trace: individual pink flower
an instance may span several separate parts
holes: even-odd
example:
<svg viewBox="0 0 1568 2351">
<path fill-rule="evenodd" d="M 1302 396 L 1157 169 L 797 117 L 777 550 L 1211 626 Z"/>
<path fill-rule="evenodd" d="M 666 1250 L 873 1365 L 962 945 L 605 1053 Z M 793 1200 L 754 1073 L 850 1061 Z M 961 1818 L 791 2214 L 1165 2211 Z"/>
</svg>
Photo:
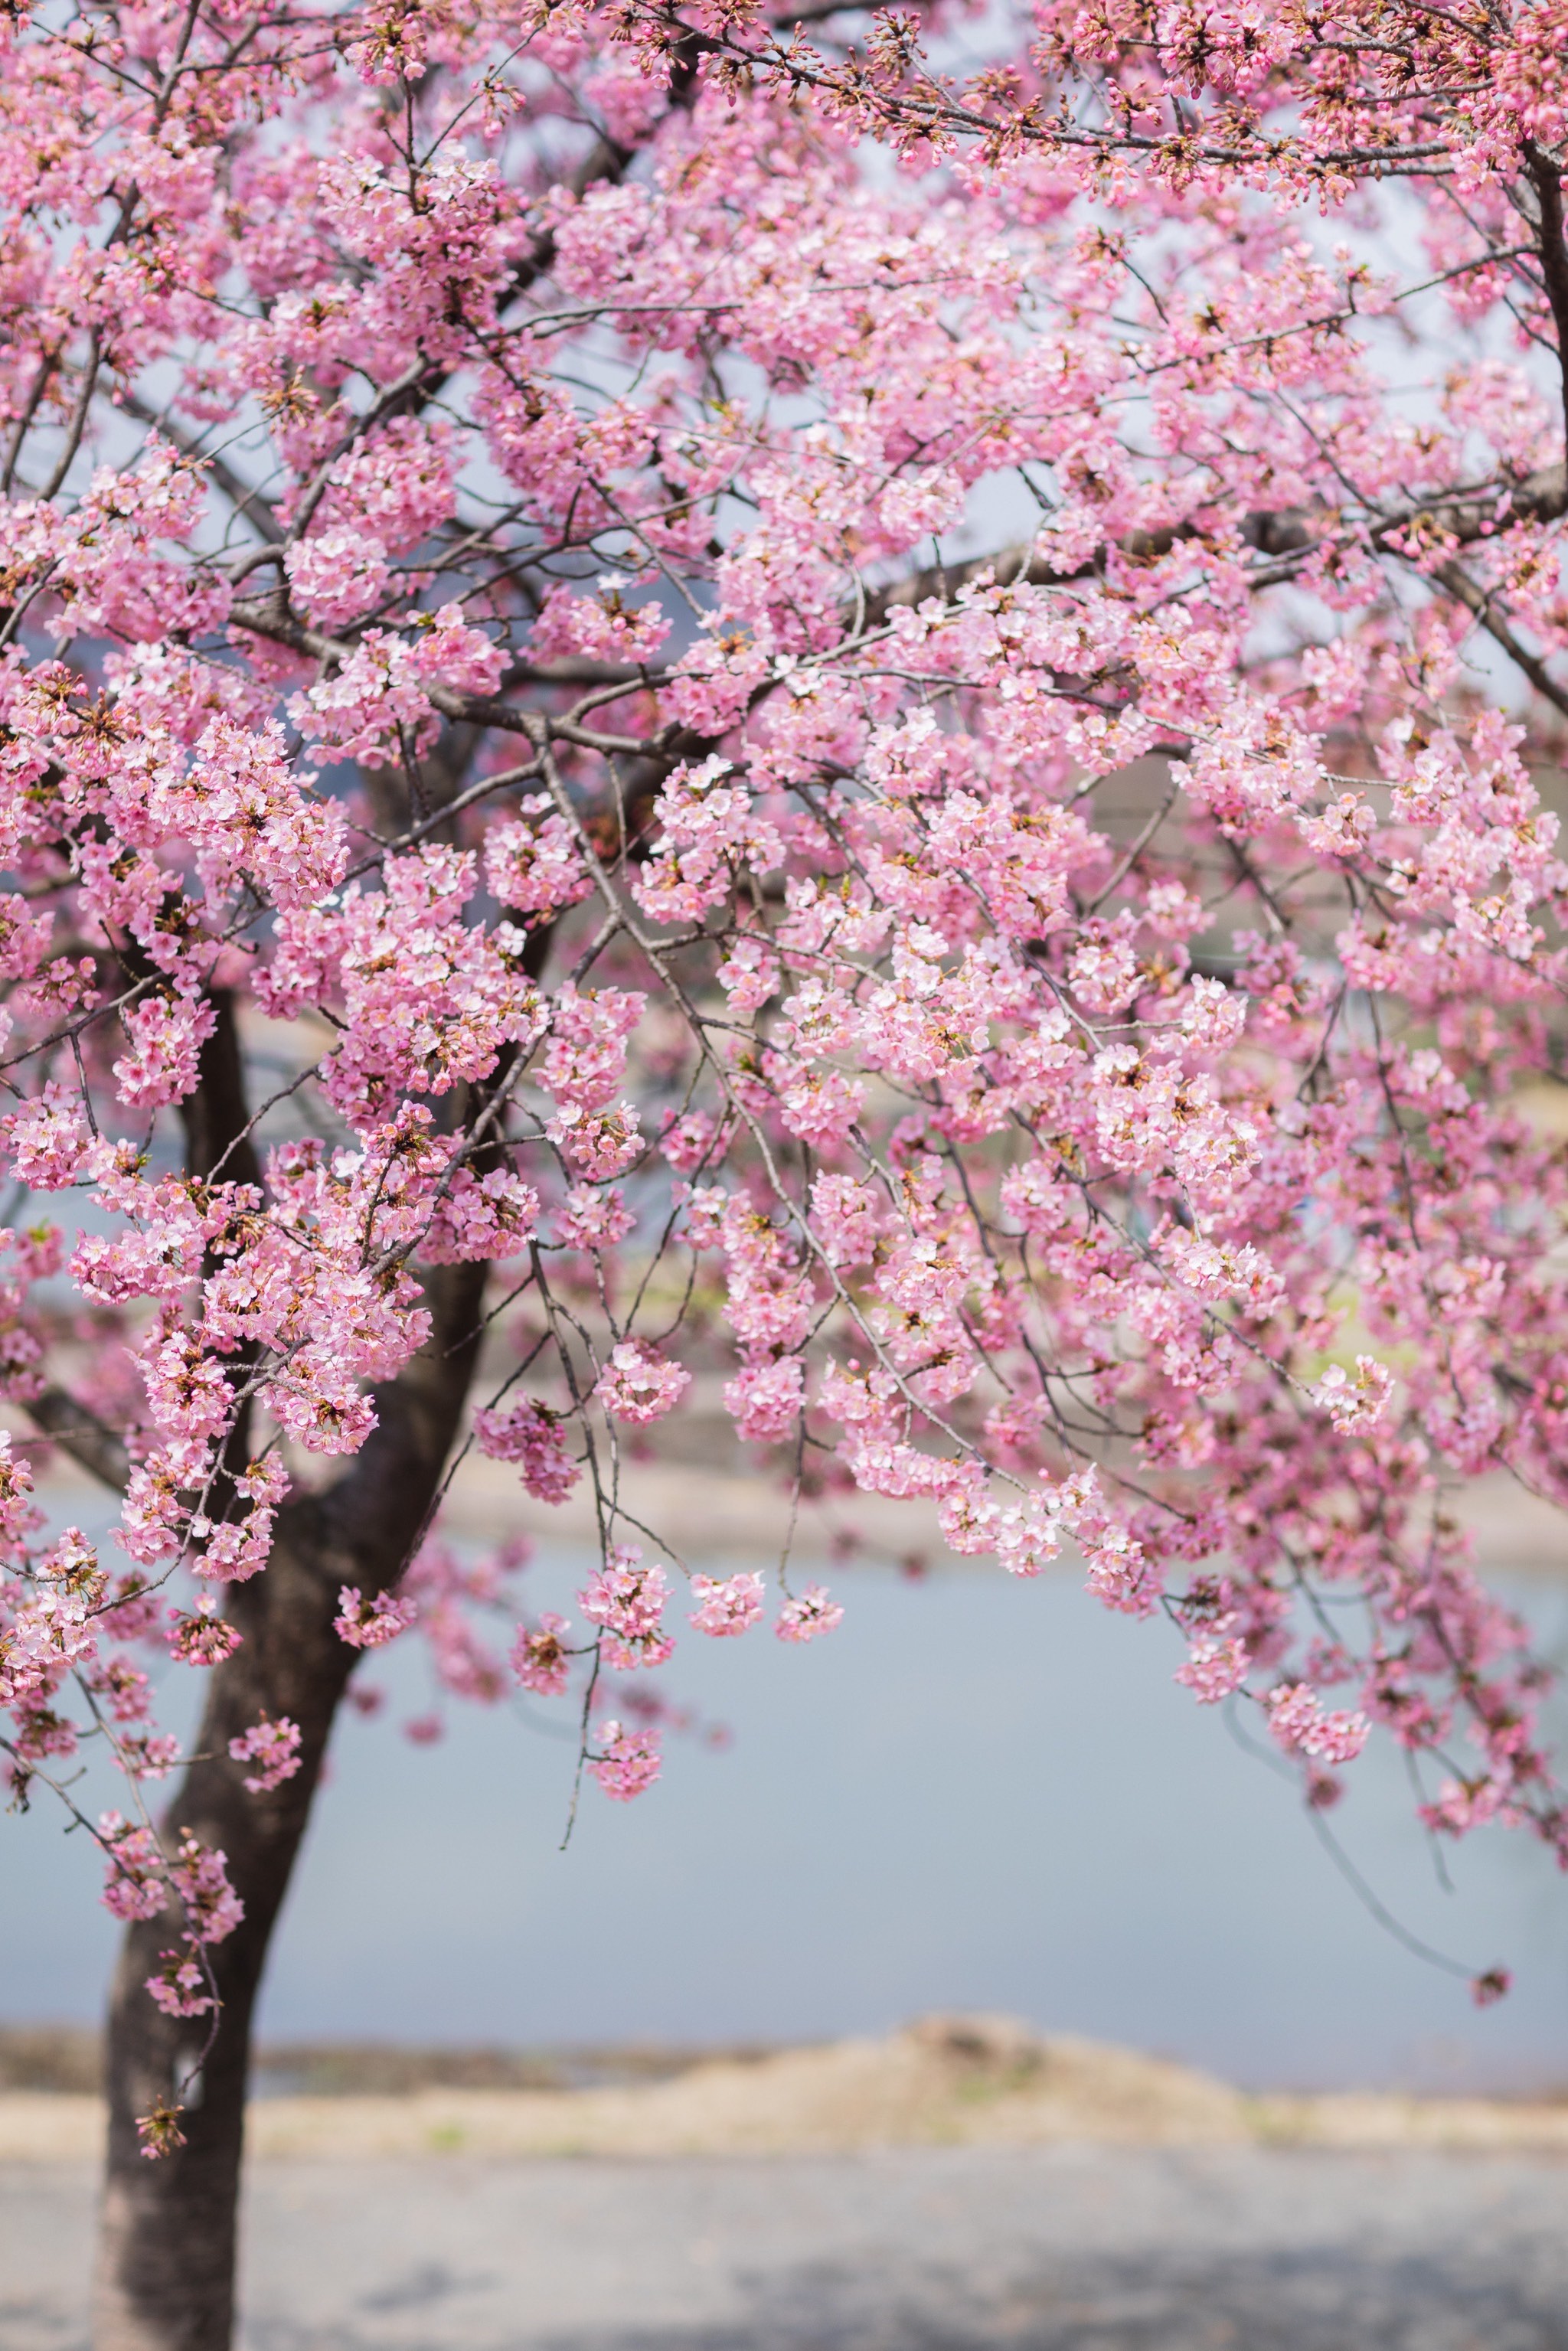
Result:
<svg viewBox="0 0 1568 2351">
<path fill-rule="evenodd" d="M 169 1636 L 170 1652 L 182 1663 L 210 1667 L 222 1663 L 240 1646 L 243 1637 L 237 1628 L 219 1614 L 217 1601 L 210 1593 L 199 1596 L 193 1611 L 169 1610 L 172 1627 Z"/>
<path fill-rule="evenodd" d="M 1348 1763 L 1360 1754 L 1369 1734 L 1370 1724 L 1365 1714 L 1345 1710 L 1325 1712 L 1317 1693 L 1307 1684 L 1299 1683 L 1280 1685 L 1265 1698 L 1270 1732 L 1281 1749 L 1333 1764 Z"/>
<path fill-rule="evenodd" d="M 570 1660 L 564 1639 L 570 1629 L 569 1620 L 556 1613 L 543 1612 L 534 1626 L 521 1625 L 509 1655 L 512 1668 L 520 1685 L 535 1695 L 546 1697 L 564 1696 L 568 1684 Z"/>
<path fill-rule="evenodd" d="M 799 1356 L 788 1355 L 768 1364 L 746 1368 L 726 1384 L 723 1403 L 735 1420 L 737 1436 L 750 1441 L 780 1442 L 799 1434 L 804 1390 L 804 1370 Z"/>
<path fill-rule="evenodd" d="M 690 1383 L 690 1374 L 684 1366 L 661 1355 L 655 1349 L 638 1340 L 623 1340 L 614 1346 L 592 1392 L 606 1411 L 617 1418 L 638 1424 L 650 1423 L 674 1409 Z"/>
<path fill-rule="evenodd" d="M 585 1617 L 601 1628 L 601 1653 L 607 1665 L 624 1671 L 661 1665 L 673 1652 L 674 1641 L 663 1629 L 662 1617 L 671 1592 L 667 1576 L 660 1564 L 644 1564 L 640 1546 L 612 1548 L 603 1566 L 595 1573 L 579 1597 Z"/>
<path fill-rule="evenodd" d="M 615 1802 L 629 1802 L 643 1793 L 657 1781 L 661 1771 L 660 1735 L 655 1729 L 624 1730 L 620 1721 L 612 1718 L 601 1722 L 597 1729 L 598 1751 L 589 1757 L 587 1768 L 606 1795 Z"/>
<path fill-rule="evenodd" d="M 229 1881 L 225 1854 L 206 1846 L 190 1834 L 183 1834 L 169 1871 L 170 1880 L 184 1908 L 188 1939 L 205 1943 L 225 1940 L 245 1917 L 244 1904 Z"/>
<path fill-rule="evenodd" d="M 100 1898 L 104 1906 L 121 1921 L 146 1920 L 160 1915 L 171 1899 L 166 1865 L 151 1829 L 130 1827 L 120 1813 L 109 1812 L 99 1816 L 99 1835 L 107 1850 L 105 1887 Z"/>
<path fill-rule="evenodd" d="M 742 1572 L 727 1580 L 715 1580 L 700 1573 L 692 1578 L 691 1593 L 697 1604 L 689 1620 L 695 1629 L 715 1637 L 730 1637 L 744 1633 L 762 1617 L 764 1599 L 763 1577 L 756 1572 Z"/>
<path fill-rule="evenodd" d="M 160 2009 L 168 2016 L 192 2018 L 211 2012 L 214 2004 L 203 1967 L 190 1948 L 181 1950 L 166 1950 L 160 1955 L 161 1964 L 153 1975 L 145 1980 L 145 1988 Z"/>
<path fill-rule="evenodd" d="M 358 1587 L 346 1585 L 340 1588 L 339 1611 L 333 1625 L 341 1639 L 357 1650 L 382 1646 L 396 1637 L 416 1620 L 417 1604 L 407 1596 L 381 1592 L 366 1603 Z"/>
<path fill-rule="evenodd" d="M 1331 1364 L 1314 1390 L 1314 1400 L 1328 1412 L 1335 1429 L 1348 1435 L 1375 1425 L 1384 1417 L 1393 1389 L 1393 1376 L 1386 1367 L 1364 1353 L 1357 1355 L 1354 1376 L 1338 1364 Z"/>
<path fill-rule="evenodd" d="M 228 1742 L 228 1753 L 236 1762 L 255 1762 L 256 1770 L 245 1777 L 244 1785 L 253 1793 L 271 1791 L 297 1773 L 300 1767 L 300 1730 L 286 1715 L 274 1719 L 264 1715 L 255 1726 Z"/>
<path fill-rule="evenodd" d="M 802 1644 L 837 1628 L 844 1617 L 842 1606 L 832 1602 L 825 1587 L 813 1582 L 800 1593 L 785 1601 L 775 1625 L 775 1636 L 789 1643 Z"/>
<path fill-rule="evenodd" d="M 1191 1690 L 1200 1704 L 1210 1705 L 1220 1702 L 1242 1685 L 1247 1677 L 1248 1662 L 1244 1646 L 1238 1636 L 1207 1635 L 1192 1642 L 1187 1659 L 1173 1677 Z"/>
<path fill-rule="evenodd" d="M 476 1440 L 481 1452 L 488 1458 L 518 1465 L 525 1489 L 535 1499 L 554 1505 L 565 1499 L 580 1474 L 580 1466 L 568 1452 L 560 1416 L 535 1399 L 520 1398 L 500 1406 L 477 1409 L 474 1416 Z"/>
</svg>

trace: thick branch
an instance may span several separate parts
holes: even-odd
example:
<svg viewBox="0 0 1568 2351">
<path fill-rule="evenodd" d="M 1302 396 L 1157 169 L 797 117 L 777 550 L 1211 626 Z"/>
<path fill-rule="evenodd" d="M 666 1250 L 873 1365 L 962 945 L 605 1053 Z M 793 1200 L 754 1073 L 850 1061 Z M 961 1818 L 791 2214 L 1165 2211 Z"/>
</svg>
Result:
<svg viewBox="0 0 1568 2351">
<path fill-rule="evenodd" d="M 1540 213 L 1540 256 L 1545 289 L 1556 329 L 1565 430 L 1568 434 L 1568 245 L 1566 241 L 1562 172 L 1556 164 L 1531 141 L 1526 154 L 1526 170 L 1536 193 Z"/>
<path fill-rule="evenodd" d="M 1539 693 L 1562 714 L 1568 717 L 1568 692 L 1552 679 L 1544 663 L 1521 643 L 1505 620 L 1492 610 L 1490 597 L 1469 579 L 1458 564 L 1445 564 L 1436 575 L 1442 585 L 1474 615 L 1479 624 L 1503 650 Z"/>
<path fill-rule="evenodd" d="M 130 1460 L 124 1439 L 62 1388 L 51 1386 L 26 1403 L 26 1409 L 35 1425 L 76 1462 L 114 1492 L 123 1493 L 129 1478 Z"/>
<path fill-rule="evenodd" d="M 344 663 L 354 652 L 352 643 L 303 624 L 290 614 L 282 590 L 262 598 L 236 600 L 229 615 L 233 625 L 319 660 Z M 436 711 L 452 721 L 529 735 L 529 715 L 511 705 L 485 696 L 462 695 L 432 681 L 423 686 L 425 697 Z"/>
<path fill-rule="evenodd" d="M 188 2144 L 155 2165 L 141 2159 L 135 2118 L 172 2094 L 204 2041 L 204 2019 L 188 2024 L 157 2011 L 142 1986 L 179 1929 L 170 1916 L 131 1926 L 125 1939 L 111 2007 L 110 2165 L 96 2294 L 94 2341 L 105 2351 L 146 2351 L 149 2346 L 216 2351 L 231 2339 L 235 2210 L 252 2013 L 272 1932 L 305 1831 L 336 1710 L 358 1656 L 332 1629 L 341 1583 L 375 1594 L 395 1583 L 428 1510 L 455 1435 L 477 1351 L 486 1266 L 436 1269 L 425 1284 L 434 1325 L 425 1350 L 375 1395 L 379 1423 L 344 1479 L 324 1496 L 299 1495 L 280 1511 L 275 1552 L 265 1574 L 228 1591 L 227 1610 L 244 1636 L 239 1649 L 211 1675 L 196 1753 L 168 1814 L 168 1825 L 225 1853 L 246 1913 L 238 1928 L 210 1951 L 223 2009 L 199 2092 L 183 2120 Z M 288 1717 L 301 1731 L 299 1771 L 269 1793 L 248 1792 L 227 1746 L 265 1715 Z"/>
<path fill-rule="evenodd" d="M 1396 534 L 1424 525 L 1460 545 L 1477 544 L 1494 525 L 1502 496 L 1518 519 L 1545 522 L 1568 514 L 1568 466 L 1557 464 L 1509 486 L 1485 484 L 1376 515 L 1364 525 L 1374 548 L 1386 553 Z M 456 693 L 432 683 L 424 690 L 434 709 L 465 729 L 501 728 L 538 743 L 549 736 L 615 755 L 639 751 L 647 774 L 628 779 L 628 803 L 634 806 L 678 760 L 700 757 L 714 745 L 682 729 L 637 747 L 517 704 Z M 843 619 L 858 634 L 883 626 L 894 608 L 917 606 L 933 596 L 950 601 L 967 586 L 989 576 L 1002 585 L 1063 586 L 1095 575 L 1104 566 L 1108 546 L 1071 571 L 1059 570 L 1033 543 L 1019 542 L 958 564 L 928 567 L 871 594 Z M 351 655 L 353 644 L 297 621 L 282 591 L 235 603 L 234 623 L 316 658 L 340 663 Z M 1333 527 L 1344 528 L 1343 508 L 1249 513 L 1241 527 L 1242 542 L 1266 557 L 1304 555 Z M 1568 716 L 1568 696 L 1458 567 L 1449 564 L 1435 575 L 1470 611 L 1547 700 Z M 1130 534 L 1113 546 L 1130 560 L 1156 561 L 1177 546 L 1205 538 L 1200 525 L 1191 523 Z M 595 664 L 595 678 L 608 684 L 647 684 L 646 671 Z M 547 675 L 517 665 L 507 683 L 547 682 Z"/>
<path fill-rule="evenodd" d="M 201 1049 L 196 1089 L 179 1104 L 186 1139 L 186 1173 L 202 1181 L 214 1178 L 260 1186 L 260 1163 L 249 1127 L 250 1116 L 238 1031 L 236 1003 L 232 990 L 214 989 L 207 996 L 215 1016 L 215 1026 Z"/>
<path fill-rule="evenodd" d="M 207 997 L 214 1014 L 214 1026 L 200 1050 L 197 1085 L 179 1106 L 186 1139 L 186 1173 L 192 1179 L 228 1181 L 261 1188 L 261 1169 L 253 1133 L 238 1026 L 236 1001 L 232 991 L 214 988 Z M 218 1466 L 219 1474 L 208 1503 L 209 1513 L 218 1519 L 229 1514 L 236 1499 L 232 1480 L 243 1473 L 249 1459 L 252 1411 L 244 1385 L 257 1358 L 256 1349 L 247 1343 L 231 1356 L 229 1378 L 239 1398 Z M 209 1274 L 215 1269 L 210 1257 L 203 1270 Z"/>
<path fill-rule="evenodd" d="M 989 572 L 1002 584 L 1061 585 L 1093 577 L 1104 565 L 1108 546 L 1070 571 L 1058 568 L 1031 542 L 1019 542 L 957 564 L 927 567 L 866 598 L 866 626 L 877 625 L 894 608 L 915 607 L 932 596 L 951 598 Z M 1463 546 L 1479 541 L 1485 525 L 1494 524 L 1500 491 L 1491 484 L 1476 491 L 1411 503 L 1393 512 L 1379 514 L 1369 527 L 1374 543 L 1383 549 L 1395 533 L 1425 522 Z M 1342 521 L 1338 511 L 1288 510 L 1250 512 L 1243 519 L 1240 535 L 1245 545 L 1268 558 L 1308 552 L 1325 530 Z M 1568 471 L 1561 465 L 1537 471 L 1508 492 L 1514 516 L 1534 521 L 1553 520 L 1568 512 Z M 1198 524 L 1186 523 L 1155 530 L 1137 531 L 1113 544 L 1126 559 L 1147 562 L 1160 559 L 1178 545 L 1200 541 L 1206 534 Z"/>
</svg>

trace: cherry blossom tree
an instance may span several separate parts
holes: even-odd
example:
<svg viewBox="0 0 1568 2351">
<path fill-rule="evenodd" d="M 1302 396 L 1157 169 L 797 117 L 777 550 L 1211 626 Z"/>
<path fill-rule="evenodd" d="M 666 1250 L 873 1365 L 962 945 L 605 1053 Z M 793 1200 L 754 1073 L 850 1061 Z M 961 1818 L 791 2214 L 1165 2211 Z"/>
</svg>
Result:
<svg viewBox="0 0 1568 2351">
<path fill-rule="evenodd" d="M 789 1567 L 796 1508 L 823 1494 L 921 1499 L 947 1545 L 1027 1579 L 1067 1551 L 1108 1608 L 1170 1621 L 1174 1670 L 1200 1704 L 1247 1708 L 1322 1808 L 1376 1725 L 1406 1749 L 1429 1829 L 1518 1824 L 1568 1856 L 1568 1823 L 1531 1722 L 1544 1678 L 1519 1627 L 1476 1583 L 1455 1496 L 1485 1472 L 1568 1499 L 1567 1170 L 1549 1105 L 1566 1076 L 1564 866 L 1544 799 L 1568 716 L 1564 0 L 1041 0 L 1028 12 L 768 15 L 768 1 L 59 0 L 0 18 L 5 1041 L 0 1680 L 12 1793 L 88 1829 L 126 1936 L 110 2021 L 111 2142 L 98 2317 L 104 2351 L 219 2351 L 227 2343 L 250 2013 L 335 1715 L 364 1651 L 423 1635 L 449 1689 L 484 1700 L 517 1683 L 579 1726 L 586 1801 L 636 1798 L 659 1776 L 662 1667 L 684 1639 L 828 1635 L 841 1604 Z M 777 1479 L 779 1573 L 701 1576 L 630 1510 L 622 1469 L 697 1375 L 719 1384 L 738 1451 Z M 441 1541 L 441 1499 L 471 1447 L 543 1506 L 590 1494 L 602 1552 L 570 1617 L 512 1597 L 518 1548 L 477 1560 Z M 46 1526 L 33 1485 L 56 1451 L 120 1498 L 110 1542 Z M 159 1725 L 150 1667 L 172 1655 L 205 1688 L 193 1742 Z M 103 1758 L 119 1808 L 86 1807 L 84 1770 Z"/>
</svg>

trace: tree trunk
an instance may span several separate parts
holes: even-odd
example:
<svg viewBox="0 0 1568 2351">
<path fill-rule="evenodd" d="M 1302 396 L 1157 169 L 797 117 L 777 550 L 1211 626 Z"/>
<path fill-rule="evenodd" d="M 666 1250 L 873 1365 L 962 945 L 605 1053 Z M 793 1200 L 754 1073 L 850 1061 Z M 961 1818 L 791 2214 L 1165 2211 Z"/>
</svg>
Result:
<svg viewBox="0 0 1568 2351">
<path fill-rule="evenodd" d="M 426 1278 L 434 1326 L 428 1347 L 375 1396 L 380 1424 L 343 1479 L 323 1497 L 298 1497 L 279 1512 L 277 1546 L 266 1573 L 228 1592 L 228 1614 L 245 1637 L 231 1659 L 213 1670 L 196 1753 L 166 1818 L 170 1833 L 187 1831 L 226 1855 L 231 1880 L 246 1907 L 242 1925 L 209 1950 L 222 2001 L 215 2041 L 181 2123 L 188 2143 L 156 2161 L 143 2158 L 135 2120 L 172 2089 L 203 2045 L 210 2018 L 172 2019 L 157 2009 L 143 1986 L 178 1931 L 172 1916 L 131 1925 L 126 1935 L 109 2011 L 109 2163 L 95 2290 L 95 2351 L 228 2351 L 233 2327 L 237 2204 L 253 2013 L 269 1941 L 300 1848 L 332 1723 L 357 1656 L 331 1629 L 340 1584 L 354 1583 L 369 1597 L 395 1583 L 428 1510 L 457 1428 L 478 1345 L 476 1330 L 486 1267 L 460 1264 Z M 271 1793 L 249 1794 L 226 1747 L 264 1712 L 294 1719 L 301 1732 L 300 1770 Z"/>
</svg>

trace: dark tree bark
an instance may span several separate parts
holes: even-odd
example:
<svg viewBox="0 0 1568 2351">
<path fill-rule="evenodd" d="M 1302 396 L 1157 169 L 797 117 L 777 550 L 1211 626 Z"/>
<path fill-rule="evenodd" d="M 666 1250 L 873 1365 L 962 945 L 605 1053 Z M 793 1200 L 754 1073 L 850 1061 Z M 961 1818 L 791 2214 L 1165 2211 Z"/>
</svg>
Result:
<svg viewBox="0 0 1568 2351">
<path fill-rule="evenodd" d="M 334 1718 L 358 1657 L 332 1629 L 340 1586 L 350 1583 L 369 1598 L 395 1584 L 423 1527 L 455 1438 L 478 1353 L 486 1264 L 462 1264 L 428 1270 L 423 1286 L 434 1325 L 425 1348 L 374 1395 L 379 1425 L 340 1479 L 323 1495 L 298 1494 L 279 1510 L 273 1555 L 264 1574 L 227 1590 L 225 1612 L 243 1637 L 234 1655 L 212 1672 L 192 1761 L 162 1823 L 166 1844 L 187 1832 L 226 1856 L 230 1879 L 246 1909 L 242 1924 L 208 1950 L 220 2003 L 211 2047 L 179 2120 L 186 2143 L 155 2161 L 143 2156 L 136 2119 L 173 2098 L 206 2041 L 211 2019 L 164 2016 L 144 1988 L 182 1928 L 174 1912 L 128 1928 L 112 1991 L 108 2022 L 109 2149 L 93 2310 L 96 2351 L 228 2351 L 233 2331 L 237 2210 L 253 2016 L 269 1943 L 304 1836 Z M 215 1030 L 204 1048 L 198 1086 L 183 1108 L 190 1176 L 259 1183 L 233 998 L 217 994 Z M 227 1744 L 266 1715 L 291 1719 L 301 1733 L 299 1771 L 271 1792 L 251 1793 Z M 124 1482 L 125 1447 L 66 1395 L 49 1391 L 34 1415 L 78 1460 L 113 1485 Z M 247 1437 L 243 1408 L 224 1466 L 242 1467 Z M 214 1515 L 233 1497 L 220 1479 Z"/>
<path fill-rule="evenodd" d="M 196 1752 L 166 1819 L 225 1854 L 246 1914 L 241 1926 L 210 1950 L 222 2004 L 214 2043 L 182 2125 L 187 2143 L 156 2162 L 142 2156 L 135 2119 L 171 2094 L 204 2042 L 208 2021 L 164 2017 L 143 1988 L 177 1931 L 171 1916 L 131 1926 L 124 1940 L 109 2015 L 110 2149 L 93 2317 L 96 2351 L 227 2351 L 233 2327 L 236 2216 L 253 2011 L 274 1927 L 300 1848 L 332 1722 L 357 1656 L 332 1630 L 342 1583 L 372 1595 L 394 1583 L 424 1519 L 451 1449 L 475 1362 L 485 1266 L 443 1268 L 425 1285 L 435 1324 L 426 1349 L 375 1396 L 380 1423 L 344 1479 L 324 1496 L 294 1499 L 280 1510 L 276 1552 L 264 1575 L 230 1590 L 227 1612 L 243 1635 L 242 1646 L 213 1673 Z M 301 1729 L 301 1769 L 270 1794 L 249 1794 L 226 1744 L 266 1713 L 289 1716 Z"/>
</svg>

